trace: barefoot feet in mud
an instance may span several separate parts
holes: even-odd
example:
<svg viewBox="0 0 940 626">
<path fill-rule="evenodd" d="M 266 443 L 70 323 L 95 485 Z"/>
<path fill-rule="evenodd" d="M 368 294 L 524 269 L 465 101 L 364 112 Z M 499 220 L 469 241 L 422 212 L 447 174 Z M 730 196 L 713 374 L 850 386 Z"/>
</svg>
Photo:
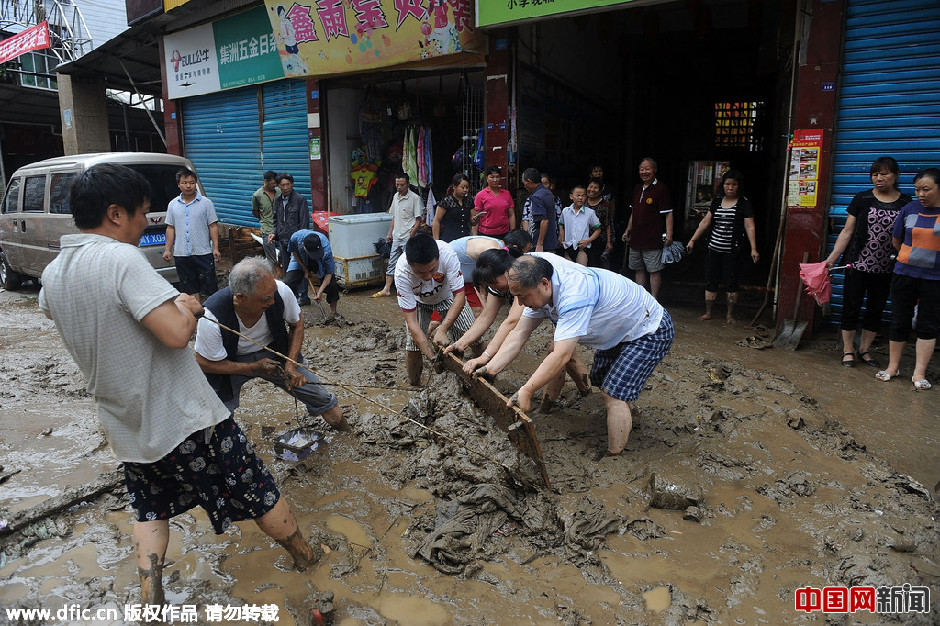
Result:
<svg viewBox="0 0 940 626">
<path fill-rule="evenodd" d="M 703 321 L 711 320 L 712 318 L 711 314 L 706 313 L 698 317 L 698 320 Z"/>
<path fill-rule="evenodd" d="M 547 414 L 551 412 L 555 405 L 555 400 L 543 395 L 539 408 L 539 412 L 543 414 Z"/>
<path fill-rule="evenodd" d="M 303 554 L 297 554 L 291 553 L 294 558 L 294 570 L 300 572 L 306 572 L 309 567 L 320 561 L 324 555 L 323 549 L 319 546 L 314 546 L 304 541 L 306 549 Z"/>
</svg>

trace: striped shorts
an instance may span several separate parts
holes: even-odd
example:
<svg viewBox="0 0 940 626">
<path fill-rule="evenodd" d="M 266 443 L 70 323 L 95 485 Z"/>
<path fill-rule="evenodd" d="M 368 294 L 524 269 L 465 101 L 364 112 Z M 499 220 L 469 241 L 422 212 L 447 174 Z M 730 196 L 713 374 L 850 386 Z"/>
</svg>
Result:
<svg viewBox="0 0 940 626">
<path fill-rule="evenodd" d="M 661 360 L 668 354 L 674 339 L 674 329 L 672 319 L 664 309 L 662 321 L 657 330 L 633 341 L 623 342 L 609 349 L 596 351 L 590 375 L 592 384 L 611 397 L 628 402 L 636 401 L 647 380 Z"/>
<path fill-rule="evenodd" d="M 433 311 L 437 311 L 443 319 L 447 314 L 453 303 L 453 299 L 448 299 L 433 305 L 417 302 L 417 312 L 419 325 L 423 332 L 427 333 Z M 448 332 L 451 341 L 457 341 L 473 325 L 474 317 L 469 305 L 465 302 L 463 309 L 458 317 Z M 406 325 L 405 326 L 406 338 L 405 351 L 419 351 Z"/>
</svg>

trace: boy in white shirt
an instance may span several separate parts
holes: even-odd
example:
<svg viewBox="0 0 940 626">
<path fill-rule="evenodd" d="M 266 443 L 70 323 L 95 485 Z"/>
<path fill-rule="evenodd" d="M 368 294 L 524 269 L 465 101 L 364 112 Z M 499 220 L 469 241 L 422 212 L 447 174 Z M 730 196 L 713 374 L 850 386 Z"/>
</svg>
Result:
<svg viewBox="0 0 940 626">
<path fill-rule="evenodd" d="M 563 209 L 559 223 L 559 242 L 563 248 L 565 257 L 587 267 L 588 261 L 587 249 L 591 247 L 592 242 L 601 235 L 600 221 L 593 209 L 584 207 L 586 199 L 586 190 L 584 186 L 578 185 L 573 187 L 570 196 L 573 204 Z"/>
</svg>

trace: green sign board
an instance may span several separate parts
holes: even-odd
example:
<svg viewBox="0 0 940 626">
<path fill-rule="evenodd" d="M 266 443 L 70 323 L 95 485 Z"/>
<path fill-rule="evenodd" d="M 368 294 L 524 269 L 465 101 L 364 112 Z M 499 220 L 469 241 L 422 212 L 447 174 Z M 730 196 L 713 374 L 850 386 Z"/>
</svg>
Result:
<svg viewBox="0 0 940 626">
<path fill-rule="evenodd" d="M 477 27 L 500 26 L 522 21 L 528 21 L 546 18 L 572 12 L 596 11 L 614 7 L 625 4 L 651 4 L 659 0 L 500 0 L 476 0 Z"/>
<path fill-rule="evenodd" d="M 280 79 L 284 77 L 282 64 L 271 25 L 264 7 L 260 6 L 254 9 L 217 21 L 212 24 L 218 63 L 218 76 L 221 90 L 228 89 L 246 85 Z"/>
</svg>

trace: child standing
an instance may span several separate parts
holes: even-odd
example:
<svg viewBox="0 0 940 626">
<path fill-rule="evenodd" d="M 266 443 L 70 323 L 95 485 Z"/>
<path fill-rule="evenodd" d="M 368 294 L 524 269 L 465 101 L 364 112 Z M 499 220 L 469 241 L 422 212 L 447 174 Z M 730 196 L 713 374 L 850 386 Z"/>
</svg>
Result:
<svg viewBox="0 0 940 626">
<path fill-rule="evenodd" d="M 571 189 L 570 198 L 573 204 L 563 209 L 559 223 L 559 241 L 563 248 L 565 257 L 586 267 L 588 260 L 588 250 L 601 233 L 601 224 L 594 210 L 585 207 L 586 195 L 586 188 L 580 184 Z"/>
</svg>

